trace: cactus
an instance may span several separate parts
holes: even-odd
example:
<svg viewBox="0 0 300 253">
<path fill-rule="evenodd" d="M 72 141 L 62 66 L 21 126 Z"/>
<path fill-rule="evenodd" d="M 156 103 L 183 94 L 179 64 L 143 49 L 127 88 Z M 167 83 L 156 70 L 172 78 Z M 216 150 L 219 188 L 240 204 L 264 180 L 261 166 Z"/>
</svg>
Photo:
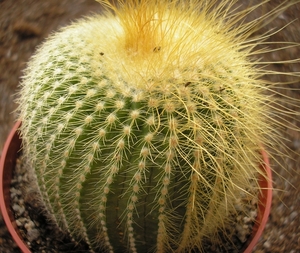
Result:
<svg viewBox="0 0 300 253">
<path fill-rule="evenodd" d="M 259 78 L 261 73 L 250 59 L 254 45 L 263 39 L 247 40 L 251 29 L 255 30 L 253 24 L 235 25 L 245 13 L 230 14 L 234 0 L 221 4 L 191 1 L 188 7 L 181 1 L 118 1 L 119 7 L 104 1 L 99 1 L 113 11 L 80 20 L 52 35 L 36 52 L 25 71 L 20 92 L 19 105 L 24 154 L 34 170 L 43 200 L 53 220 L 64 230 L 69 232 L 74 239 L 86 241 L 94 252 L 187 252 L 202 249 L 203 239 L 213 236 L 230 222 L 229 214 L 235 211 L 234 201 L 241 193 L 251 195 L 249 188 L 258 187 L 257 178 L 261 173 L 258 164 L 262 162 L 260 151 L 262 145 L 268 145 L 273 136 L 269 122 L 269 97 L 265 95 L 268 86 Z"/>
</svg>

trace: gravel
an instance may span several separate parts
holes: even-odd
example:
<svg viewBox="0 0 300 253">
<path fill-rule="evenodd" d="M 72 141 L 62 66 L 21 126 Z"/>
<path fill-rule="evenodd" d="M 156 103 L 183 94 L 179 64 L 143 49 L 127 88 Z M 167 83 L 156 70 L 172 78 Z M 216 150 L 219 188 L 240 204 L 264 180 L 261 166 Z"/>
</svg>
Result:
<svg viewBox="0 0 300 253">
<path fill-rule="evenodd" d="M 16 163 L 15 172 L 11 183 L 10 196 L 12 201 L 11 205 L 15 215 L 16 223 L 22 235 L 24 241 L 25 241 L 32 252 L 44 253 L 69 252 L 75 253 L 76 252 L 90 252 L 87 245 L 83 242 L 74 242 L 68 234 L 61 231 L 51 220 L 47 214 L 48 214 L 43 204 L 40 200 L 41 198 L 36 184 L 28 168 L 22 162 L 21 158 L 19 158 Z"/>
</svg>

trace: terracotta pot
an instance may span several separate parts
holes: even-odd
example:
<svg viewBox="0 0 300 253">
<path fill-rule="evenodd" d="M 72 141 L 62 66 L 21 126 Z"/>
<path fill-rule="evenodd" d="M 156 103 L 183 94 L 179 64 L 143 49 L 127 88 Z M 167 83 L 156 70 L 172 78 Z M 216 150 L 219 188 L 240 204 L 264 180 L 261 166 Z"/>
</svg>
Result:
<svg viewBox="0 0 300 253">
<path fill-rule="evenodd" d="M 273 190 L 272 181 L 272 172 L 270 166 L 269 159 L 266 152 L 263 149 L 261 153 L 262 153 L 264 163 L 261 167 L 263 171 L 264 170 L 266 174 L 266 178 L 262 176 L 259 182 L 261 189 L 261 194 L 259 198 L 258 213 L 251 237 L 249 238 L 248 243 L 245 244 L 243 253 L 251 253 L 253 250 L 258 241 L 261 236 L 264 229 L 267 223 L 271 208 L 272 198 L 272 188 Z"/>
<path fill-rule="evenodd" d="M 17 130 L 22 122 L 17 122 L 11 131 L 5 143 L 0 162 L 0 206 L 4 220 L 8 229 L 14 240 L 23 253 L 29 253 L 31 252 L 22 238 L 18 230 L 10 204 L 10 184 L 17 157 L 21 147 L 22 141 Z M 260 184 L 262 191 L 260 199 L 258 214 L 251 237 L 249 239 L 244 248 L 241 252 L 247 253 L 251 253 L 254 247 L 258 241 L 266 225 L 270 211 L 272 198 L 272 177 L 267 154 L 263 150 L 262 152 L 264 163 L 261 167 L 266 173 L 267 178 L 262 177 Z"/>
</svg>

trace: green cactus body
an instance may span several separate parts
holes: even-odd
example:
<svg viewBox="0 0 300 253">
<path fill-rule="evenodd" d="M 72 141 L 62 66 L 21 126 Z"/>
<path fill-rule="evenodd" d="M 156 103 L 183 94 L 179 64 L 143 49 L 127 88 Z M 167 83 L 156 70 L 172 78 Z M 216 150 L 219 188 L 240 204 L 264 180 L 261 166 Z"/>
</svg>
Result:
<svg viewBox="0 0 300 253">
<path fill-rule="evenodd" d="M 217 230 L 224 228 L 234 207 L 236 196 L 246 193 L 258 176 L 260 159 L 259 150 L 268 132 L 266 121 L 266 99 L 262 92 L 262 84 L 257 79 L 258 75 L 247 58 L 249 53 L 235 31 L 230 31 L 228 26 L 205 11 L 200 15 L 190 9 L 184 12 L 177 5 L 169 5 L 169 10 L 157 11 L 155 3 L 144 6 L 137 4 L 132 12 L 126 9 L 128 17 L 141 17 L 134 26 L 129 22 L 135 19 L 126 18 L 127 23 L 112 15 L 97 16 L 80 21 L 51 36 L 38 50 L 30 62 L 23 79 L 20 102 L 20 106 L 25 155 L 35 170 L 42 197 L 53 218 L 63 230 L 69 231 L 74 239 L 86 241 L 94 251 L 113 252 L 185 252 L 194 249 L 201 250 L 203 239 L 215 235 Z"/>
</svg>

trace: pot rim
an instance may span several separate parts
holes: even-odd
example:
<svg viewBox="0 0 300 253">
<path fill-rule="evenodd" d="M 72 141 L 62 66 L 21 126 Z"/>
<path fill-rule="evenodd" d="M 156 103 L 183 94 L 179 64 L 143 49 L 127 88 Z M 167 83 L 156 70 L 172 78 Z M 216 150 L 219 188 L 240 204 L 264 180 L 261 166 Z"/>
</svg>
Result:
<svg viewBox="0 0 300 253">
<path fill-rule="evenodd" d="M 273 184 L 272 177 L 272 171 L 270 165 L 269 158 L 264 148 L 261 149 L 262 159 L 264 163 L 260 165 L 262 170 L 265 172 L 265 176 L 262 174 L 259 183 L 261 191 L 259 198 L 258 209 L 258 213 L 253 229 L 253 231 L 248 244 L 245 245 L 243 253 L 251 253 L 253 249 L 256 245 L 260 238 L 266 226 L 271 209 Z"/>
<path fill-rule="evenodd" d="M 8 172 L 3 168 L 8 167 L 13 168 L 15 165 L 15 158 L 21 148 L 22 142 L 21 138 L 18 132 L 21 122 L 17 121 L 13 127 L 6 140 L 2 153 L 0 161 L 0 209 L 7 228 L 16 243 L 23 253 L 31 253 L 31 252 L 20 234 L 12 211 L 10 207 L 10 194 L 9 189 L 12 176 L 12 170 Z M 259 182 L 261 189 L 258 206 L 258 215 L 254 225 L 252 234 L 248 240 L 250 242 L 243 247 L 242 252 L 247 253 L 251 253 L 260 238 L 268 220 L 270 212 L 272 200 L 272 173 L 268 156 L 264 149 L 262 147 L 262 157 L 264 164 L 260 165 L 265 172 L 265 176 L 262 175 Z"/>
<path fill-rule="evenodd" d="M 29 253 L 31 252 L 28 247 L 23 240 L 21 236 L 17 227 L 13 212 L 10 207 L 10 183 L 12 176 L 12 170 L 10 171 L 5 170 L 5 166 L 6 167 L 14 168 L 16 162 L 15 161 L 16 156 L 21 147 L 21 139 L 18 133 L 18 129 L 21 124 L 21 121 L 16 122 L 8 136 L 4 145 L 0 161 L 0 209 L 4 220 L 8 230 L 16 243 L 23 253 Z"/>
</svg>

